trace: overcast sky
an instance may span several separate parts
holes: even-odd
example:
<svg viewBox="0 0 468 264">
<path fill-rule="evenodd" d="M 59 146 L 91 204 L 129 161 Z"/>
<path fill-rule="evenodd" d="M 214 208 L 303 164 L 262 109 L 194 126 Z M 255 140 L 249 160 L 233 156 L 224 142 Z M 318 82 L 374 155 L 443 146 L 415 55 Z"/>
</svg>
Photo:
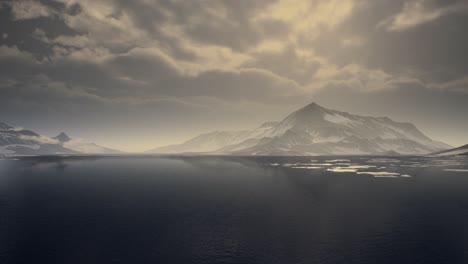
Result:
<svg viewBox="0 0 468 264">
<path fill-rule="evenodd" d="M 196 134 L 213 130 L 254 128 L 266 121 L 279 121 L 291 111 L 313 101 L 325 107 L 362 115 L 387 116 L 395 120 L 412 122 L 430 137 L 454 145 L 468 144 L 468 1 L 442 0 L 309 0 L 224 0 L 185 1 L 71 0 L 17 1 L 0 1 L 0 121 L 34 130 L 51 137 L 63 130 L 73 137 L 82 138 L 107 146 L 129 151 L 140 151 L 186 139 Z"/>
</svg>

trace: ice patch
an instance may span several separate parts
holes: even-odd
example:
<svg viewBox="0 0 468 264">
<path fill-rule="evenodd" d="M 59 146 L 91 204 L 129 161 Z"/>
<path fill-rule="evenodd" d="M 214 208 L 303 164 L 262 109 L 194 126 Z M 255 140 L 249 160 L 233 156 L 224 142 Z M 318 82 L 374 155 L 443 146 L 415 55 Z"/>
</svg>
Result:
<svg viewBox="0 0 468 264">
<path fill-rule="evenodd" d="M 464 163 L 460 161 L 456 160 L 432 160 L 430 163 L 430 165 L 439 166 L 457 166 L 464 165 Z"/>
<path fill-rule="evenodd" d="M 333 160 L 325 160 L 325 162 L 329 163 L 344 162 L 352 162 L 348 159 L 335 159 Z"/>
<path fill-rule="evenodd" d="M 444 171 L 457 172 L 468 172 L 468 169 L 444 169 Z"/>
<path fill-rule="evenodd" d="M 402 161 L 396 159 L 380 158 L 375 158 L 367 160 L 368 163 L 398 163 Z"/>
<path fill-rule="evenodd" d="M 291 167 L 299 164 L 293 163 L 286 163 L 281 166 L 286 167 Z"/>
<path fill-rule="evenodd" d="M 453 159 L 455 158 L 447 159 L 434 159 L 430 158 L 432 159 L 427 159 L 423 160 L 424 164 L 422 163 L 418 164 L 416 163 L 401 165 L 404 167 L 447 167 L 462 166 L 466 164 L 466 161 L 462 159 Z"/>
<path fill-rule="evenodd" d="M 312 166 L 294 166 L 291 168 L 298 169 L 322 169 L 322 167 Z"/>
<path fill-rule="evenodd" d="M 375 168 L 378 166 L 370 165 L 350 165 L 352 166 L 348 166 L 348 168 L 357 169 L 364 169 Z"/>
<path fill-rule="evenodd" d="M 327 163 L 286 163 L 282 164 L 278 163 L 270 163 L 267 165 L 269 165 L 273 167 L 278 167 L 278 166 L 290 168 L 299 169 L 322 169 L 324 165 L 325 166 L 331 166 L 335 164 Z"/>
<path fill-rule="evenodd" d="M 355 173 L 359 170 L 358 169 L 346 167 L 334 167 L 333 168 L 329 168 L 326 170 L 332 172 L 345 173 Z"/>
<path fill-rule="evenodd" d="M 401 175 L 398 173 L 393 172 L 379 171 L 368 171 L 366 172 L 357 172 L 357 174 L 369 174 L 374 176 L 375 177 L 397 177 Z"/>
</svg>

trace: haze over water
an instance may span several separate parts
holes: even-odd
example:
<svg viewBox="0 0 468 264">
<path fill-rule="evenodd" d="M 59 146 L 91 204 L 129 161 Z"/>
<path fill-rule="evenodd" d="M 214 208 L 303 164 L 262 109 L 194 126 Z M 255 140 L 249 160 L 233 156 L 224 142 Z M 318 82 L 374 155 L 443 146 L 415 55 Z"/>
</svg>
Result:
<svg viewBox="0 0 468 264">
<path fill-rule="evenodd" d="M 141 157 L 36 157 L 0 160 L 0 263 L 32 263 L 393 263 L 465 263 L 468 258 L 468 160 L 464 158 L 437 158 L 393 157 L 389 158 L 351 157 Z"/>
</svg>

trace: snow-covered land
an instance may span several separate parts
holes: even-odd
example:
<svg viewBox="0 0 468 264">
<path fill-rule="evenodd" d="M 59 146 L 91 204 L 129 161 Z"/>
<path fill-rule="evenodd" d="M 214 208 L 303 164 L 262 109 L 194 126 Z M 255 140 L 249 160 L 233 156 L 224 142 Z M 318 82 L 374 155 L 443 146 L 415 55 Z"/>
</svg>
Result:
<svg viewBox="0 0 468 264">
<path fill-rule="evenodd" d="M 468 156 L 468 144 L 455 148 L 437 152 L 430 155 L 428 156 L 439 156 L 437 157 L 444 156 L 452 156 L 461 155 Z"/>
<path fill-rule="evenodd" d="M 183 143 L 150 150 L 149 153 L 201 153 L 247 155 L 327 155 L 378 154 L 386 155 L 395 154 L 425 154 L 450 148 L 449 145 L 431 139 L 418 130 L 413 124 L 394 121 L 387 117 L 372 117 L 355 115 L 325 108 L 315 103 L 311 103 L 289 115 L 280 122 L 268 122 L 253 130 L 233 131 L 217 131 L 197 136 Z"/>
<path fill-rule="evenodd" d="M 73 139 L 64 133 L 60 133 L 58 136 L 51 138 L 32 131 L 19 128 L 15 128 L 4 123 L 0 123 L 0 156 L 34 155 L 50 155 L 73 154 L 102 154 L 119 153 L 119 151 L 100 146 L 93 143 L 89 143 L 79 139 Z"/>
</svg>

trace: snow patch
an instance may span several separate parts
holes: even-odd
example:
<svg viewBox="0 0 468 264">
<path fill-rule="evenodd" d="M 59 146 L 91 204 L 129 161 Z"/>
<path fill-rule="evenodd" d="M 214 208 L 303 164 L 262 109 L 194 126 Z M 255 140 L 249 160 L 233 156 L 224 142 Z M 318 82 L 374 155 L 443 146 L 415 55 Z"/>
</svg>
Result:
<svg viewBox="0 0 468 264">
<path fill-rule="evenodd" d="M 34 141 L 38 143 L 45 144 L 58 144 L 60 143 L 59 140 L 50 138 L 45 136 L 40 135 L 38 136 L 30 136 L 20 135 L 19 138 L 25 140 L 29 140 Z"/>
<path fill-rule="evenodd" d="M 365 172 L 357 172 L 357 174 L 369 174 L 374 176 L 375 177 L 396 177 L 400 176 L 400 174 L 395 172 L 377 171 L 367 171 Z"/>
<path fill-rule="evenodd" d="M 457 172 L 468 172 L 468 169 L 444 169 L 444 171 Z"/>
<path fill-rule="evenodd" d="M 400 163 L 401 161 L 396 159 L 380 158 L 375 158 L 367 160 L 368 163 Z"/>
<path fill-rule="evenodd" d="M 354 173 L 358 172 L 358 169 L 354 168 L 344 167 L 331 167 L 333 168 L 329 168 L 326 170 L 332 172 L 345 173 Z"/>
<path fill-rule="evenodd" d="M 291 168 L 298 169 L 322 169 L 322 167 L 314 166 L 294 166 Z"/>
<path fill-rule="evenodd" d="M 330 163 L 341 162 L 350 162 L 350 160 L 348 159 L 336 159 L 332 160 L 326 160 L 324 161 L 329 163 L 332 162 Z"/>
<path fill-rule="evenodd" d="M 433 155 L 436 156 L 446 156 L 459 155 L 463 154 L 468 153 L 468 149 L 462 149 L 458 150 L 455 150 L 439 154 Z"/>
<path fill-rule="evenodd" d="M 354 123 L 356 122 L 348 118 L 338 114 L 325 114 L 324 116 L 324 120 L 328 121 L 328 122 L 340 124 L 347 123 Z"/>
</svg>

